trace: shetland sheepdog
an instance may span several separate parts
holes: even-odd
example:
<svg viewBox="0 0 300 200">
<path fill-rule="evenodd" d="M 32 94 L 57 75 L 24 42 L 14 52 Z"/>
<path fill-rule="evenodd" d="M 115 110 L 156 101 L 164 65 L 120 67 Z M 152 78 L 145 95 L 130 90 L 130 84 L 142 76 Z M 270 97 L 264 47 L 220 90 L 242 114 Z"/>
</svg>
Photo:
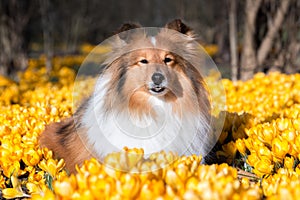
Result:
<svg viewBox="0 0 300 200">
<path fill-rule="evenodd" d="M 204 154 L 210 150 L 211 110 L 211 105 L 208 91 L 202 75 L 193 64 L 197 62 L 197 52 L 199 48 L 192 30 L 180 20 L 176 19 L 168 24 L 155 35 L 148 35 L 143 31 L 135 31 L 122 38 L 122 33 L 132 30 L 139 30 L 141 26 L 134 24 L 124 24 L 120 29 L 113 45 L 112 51 L 105 62 L 105 66 L 100 73 L 91 96 L 85 101 L 71 118 L 65 119 L 60 122 L 48 125 L 39 138 L 40 146 L 50 148 L 56 156 L 65 160 L 67 169 L 74 173 L 76 164 L 80 165 L 84 160 L 94 157 L 100 160 L 110 152 L 119 151 L 125 146 L 131 148 L 135 147 L 144 149 L 145 155 L 161 151 L 175 151 L 181 154 Z"/>
</svg>

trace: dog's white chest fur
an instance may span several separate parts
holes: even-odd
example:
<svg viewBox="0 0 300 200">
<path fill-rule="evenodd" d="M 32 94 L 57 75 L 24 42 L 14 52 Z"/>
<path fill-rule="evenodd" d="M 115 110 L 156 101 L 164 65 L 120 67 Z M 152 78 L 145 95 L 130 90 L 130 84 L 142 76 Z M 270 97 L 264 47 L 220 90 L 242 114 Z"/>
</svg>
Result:
<svg viewBox="0 0 300 200">
<path fill-rule="evenodd" d="M 205 142 L 208 131 L 208 124 L 199 116 L 191 116 L 183 110 L 180 116 L 174 114 L 172 104 L 165 102 L 154 96 L 149 99 L 146 103 L 150 104 L 156 113 L 155 120 L 146 114 L 141 117 L 132 116 L 129 111 L 118 112 L 111 108 L 112 111 L 107 112 L 104 108 L 105 98 L 107 92 L 107 86 L 110 76 L 99 78 L 94 93 L 85 112 L 81 123 L 88 129 L 88 142 L 87 147 L 95 153 L 97 157 L 101 159 L 106 155 L 110 153 L 122 150 L 126 146 L 130 148 L 144 148 L 145 156 L 162 150 L 176 152 L 180 154 L 188 154 L 199 153 L 203 154 L 206 148 Z"/>
</svg>

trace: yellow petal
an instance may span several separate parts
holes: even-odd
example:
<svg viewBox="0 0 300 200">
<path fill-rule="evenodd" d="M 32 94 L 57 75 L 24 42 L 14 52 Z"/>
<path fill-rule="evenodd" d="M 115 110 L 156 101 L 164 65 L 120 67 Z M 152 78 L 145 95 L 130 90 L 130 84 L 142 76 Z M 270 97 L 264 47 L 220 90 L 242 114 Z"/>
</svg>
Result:
<svg viewBox="0 0 300 200">
<path fill-rule="evenodd" d="M 289 151 L 290 147 L 289 143 L 285 140 L 284 139 L 274 138 L 272 142 L 272 151 L 275 157 L 280 158 L 278 159 L 283 159 L 285 156 Z"/>
<path fill-rule="evenodd" d="M 6 188 L 2 190 L 2 194 L 4 198 L 9 199 L 18 198 L 25 197 L 29 197 L 29 195 L 25 194 L 21 191 L 15 188 Z"/>
<path fill-rule="evenodd" d="M 237 149 L 241 154 L 245 154 L 246 152 L 246 148 L 245 144 L 242 139 L 238 139 L 235 143 Z"/>
<path fill-rule="evenodd" d="M 20 182 L 16 176 L 14 175 L 12 175 L 10 179 L 12 184 L 13 188 L 18 188 L 20 186 Z"/>
<path fill-rule="evenodd" d="M 63 197 L 71 197 L 71 196 L 74 192 L 74 188 L 72 186 L 70 182 L 66 181 L 61 181 L 63 182 L 54 182 L 54 189 L 55 193 Z"/>
<path fill-rule="evenodd" d="M 57 171 L 63 170 L 62 169 L 65 165 L 64 159 L 60 159 L 58 163 L 57 164 L 56 169 L 57 167 Z"/>
</svg>

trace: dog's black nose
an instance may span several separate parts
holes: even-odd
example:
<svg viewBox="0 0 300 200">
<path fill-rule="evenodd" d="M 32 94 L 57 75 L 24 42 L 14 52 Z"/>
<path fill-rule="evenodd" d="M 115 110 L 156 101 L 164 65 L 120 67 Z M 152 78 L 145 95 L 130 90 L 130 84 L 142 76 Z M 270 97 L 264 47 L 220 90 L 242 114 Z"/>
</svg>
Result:
<svg viewBox="0 0 300 200">
<path fill-rule="evenodd" d="M 152 80 L 155 85 L 160 85 L 165 78 L 163 74 L 156 72 L 152 75 Z"/>
</svg>

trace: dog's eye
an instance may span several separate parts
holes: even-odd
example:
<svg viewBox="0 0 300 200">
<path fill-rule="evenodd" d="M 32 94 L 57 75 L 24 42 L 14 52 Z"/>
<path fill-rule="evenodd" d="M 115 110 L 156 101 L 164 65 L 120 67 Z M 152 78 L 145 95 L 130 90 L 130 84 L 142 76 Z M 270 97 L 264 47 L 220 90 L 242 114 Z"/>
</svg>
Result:
<svg viewBox="0 0 300 200">
<path fill-rule="evenodd" d="M 148 62 L 148 60 L 144 59 L 140 60 L 139 62 L 143 64 L 147 64 Z"/>
<path fill-rule="evenodd" d="M 169 63 L 173 60 L 171 58 L 167 57 L 164 59 L 164 63 Z"/>
</svg>

